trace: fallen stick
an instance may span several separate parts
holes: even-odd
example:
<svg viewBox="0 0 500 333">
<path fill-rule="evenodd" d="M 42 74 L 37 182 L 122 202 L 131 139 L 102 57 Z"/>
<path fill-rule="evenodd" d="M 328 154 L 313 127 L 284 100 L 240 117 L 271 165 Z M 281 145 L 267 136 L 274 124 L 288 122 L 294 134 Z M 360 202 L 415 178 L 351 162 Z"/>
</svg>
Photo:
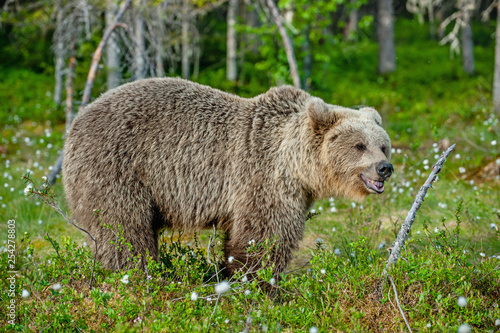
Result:
<svg viewBox="0 0 500 333">
<path fill-rule="evenodd" d="M 431 188 L 433 183 L 436 179 L 437 174 L 441 171 L 443 165 L 451 151 L 455 148 L 455 143 L 444 152 L 433 167 L 431 172 L 424 184 L 417 194 L 410 210 L 408 213 L 406 218 L 402 225 L 394 244 L 383 273 L 384 277 L 386 275 L 392 265 L 396 263 L 400 255 L 401 250 L 404 246 L 413 223 L 417 212 L 420 207 L 429 188 Z"/>
<path fill-rule="evenodd" d="M 451 151 L 455 148 L 455 143 L 445 151 L 434 165 L 430 174 L 424 184 L 419 190 L 403 224 L 395 241 L 387 262 L 386 266 L 383 271 L 382 276 L 381 290 L 380 294 L 382 295 L 385 282 L 388 276 L 394 290 L 397 304 L 400 311 L 410 333 L 412 332 L 411 328 L 407 320 L 399 301 L 395 284 L 392 278 L 388 273 L 390 269 L 396 262 L 400 256 L 401 250 L 404 246 L 413 223 L 417 212 L 421 205 L 429 188 L 431 188 L 433 183 L 436 179 L 437 174 L 441 171 L 443 165 Z"/>
</svg>

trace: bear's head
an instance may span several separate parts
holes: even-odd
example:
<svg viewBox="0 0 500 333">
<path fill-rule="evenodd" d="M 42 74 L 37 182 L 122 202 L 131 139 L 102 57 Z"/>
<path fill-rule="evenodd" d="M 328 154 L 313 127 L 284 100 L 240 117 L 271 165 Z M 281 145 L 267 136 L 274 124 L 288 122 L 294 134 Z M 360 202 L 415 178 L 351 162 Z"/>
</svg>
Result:
<svg viewBox="0 0 500 333">
<path fill-rule="evenodd" d="M 376 110 L 367 107 L 357 110 L 326 104 L 323 100 L 313 97 L 308 100 L 306 108 L 315 143 L 318 161 L 315 163 L 319 168 L 320 196 L 340 196 L 360 200 L 370 194 L 380 194 L 384 192 L 384 182 L 390 177 L 394 170 L 390 162 L 391 152 L 391 142 L 386 132 L 382 127 L 382 119 Z"/>
</svg>

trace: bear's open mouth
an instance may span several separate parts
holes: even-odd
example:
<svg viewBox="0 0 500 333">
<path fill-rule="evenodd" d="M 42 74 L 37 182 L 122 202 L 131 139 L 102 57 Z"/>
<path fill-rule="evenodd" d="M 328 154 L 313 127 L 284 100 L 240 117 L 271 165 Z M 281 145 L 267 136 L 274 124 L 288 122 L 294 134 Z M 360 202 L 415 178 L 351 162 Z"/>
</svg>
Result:
<svg viewBox="0 0 500 333">
<path fill-rule="evenodd" d="M 367 188 L 372 190 L 379 194 L 384 192 L 384 181 L 378 181 L 372 180 L 361 174 L 361 177 L 365 184 Z"/>
</svg>

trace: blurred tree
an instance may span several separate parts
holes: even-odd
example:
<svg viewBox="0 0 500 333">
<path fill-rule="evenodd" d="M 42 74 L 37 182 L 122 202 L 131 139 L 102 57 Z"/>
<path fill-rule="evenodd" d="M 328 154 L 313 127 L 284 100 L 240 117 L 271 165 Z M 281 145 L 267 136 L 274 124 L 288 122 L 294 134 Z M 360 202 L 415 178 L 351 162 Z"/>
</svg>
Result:
<svg viewBox="0 0 500 333">
<path fill-rule="evenodd" d="M 236 81 L 238 75 L 237 72 L 237 46 L 236 23 L 236 14 L 238 10 L 239 0 L 229 0 L 229 3 L 227 15 L 227 71 L 226 75 L 228 80 L 234 82 Z"/>
<path fill-rule="evenodd" d="M 347 4 L 346 2 L 346 7 L 349 13 L 347 23 L 344 29 L 344 38 L 347 40 L 353 41 L 355 38 L 357 32 L 358 20 L 358 9 L 361 3 L 357 0 L 350 0 Z"/>
<path fill-rule="evenodd" d="M 384 74 L 396 71 L 396 58 L 394 36 L 394 25 L 393 2 L 392 0 L 377 0 L 377 38 L 379 46 L 379 50 L 378 69 L 379 73 Z"/>
<path fill-rule="evenodd" d="M 107 90 L 112 89 L 118 87 L 121 83 L 122 78 L 120 58 L 120 45 L 118 35 L 114 30 L 107 44 L 106 48 L 105 61 L 107 72 Z M 105 18 L 107 26 L 112 24 L 118 10 L 118 4 L 116 0 L 106 0 L 106 9 Z"/>
<path fill-rule="evenodd" d="M 63 81 L 64 71 L 64 61 L 65 63 L 64 54 L 64 46 L 63 41 L 60 37 L 58 40 L 54 40 L 55 69 L 55 80 L 53 100 L 56 105 L 60 105 L 62 98 Z M 56 12 L 57 10 L 56 26 L 62 25 L 63 19 L 63 7 L 62 0 L 57 0 Z"/>
<path fill-rule="evenodd" d="M 144 12 L 146 9 L 146 0 L 140 0 L 135 8 L 134 13 L 135 40 L 134 60 L 135 74 L 135 79 L 142 79 L 146 77 L 146 65 L 145 60 L 146 50 L 145 31 L 145 27 Z"/>
</svg>

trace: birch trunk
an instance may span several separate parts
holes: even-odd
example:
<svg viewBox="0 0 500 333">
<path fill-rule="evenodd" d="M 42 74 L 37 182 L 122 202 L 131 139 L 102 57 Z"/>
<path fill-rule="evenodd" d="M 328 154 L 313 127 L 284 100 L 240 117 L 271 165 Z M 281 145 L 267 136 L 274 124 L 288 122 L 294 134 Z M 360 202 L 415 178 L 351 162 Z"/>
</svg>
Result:
<svg viewBox="0 0 500 333">
<path fill-rule="evenodd" d="M 236 25 L 236 14 L 238 10 L 239 0 L 229 0 L 229 4 L 227 16 L 227 73 L 227 79 L 232 82 L 235 82 L 237 79 L 237 36 L 235 27 Z"/>
<path fill-rule="evenodd" d="M 495 57 L 494 79 L 493 86 L 493 103 L 498 115 L 500 112 L 500 2 L 497 6 L 497 21 L 496 34 Z"/>
<path fill-rule="evenodd" d="M 468 14 L 465 20 L 465 24 L 462 31 L 461 36 L 462 50 L 463 64 L 463 68 L 466 73 L 471 74 L 475 71 L 475 66 L 473 48 L 472 31 Z"/>
<path fill-rule="evenodd" d="M 145 0 L 140 0 L 140 7 L 135 15 L 135 23 L 134 21 L 135 29 L 135 37 L 136 41 L 135 54 L 135 67 L 136 65 L 135 78 L 138 79 L 142 79 L 146 77 L 145 61 L 144 57 L 145 53 L 145 38 L 144 34 L 145 30 L 145 24 L 143 16 L 143 13 L 145 5 Z"/>
<path fill-rule="evenodd" d="M 378 69 L 379 73 L 384 74 L 396 71 L 396 60 L 394 36 L 394 25 L 393 4 L 393 0 L 378 0 L 377 25 L 377 36 L 379 47 L 379 60 Z"/>
<path fill-rule="evenodd" d="M 182 11 L 182 28 L 181 26 L 182 32 L 181 36 L 182 48 L 182 57 L 181 62 L 182 78 L 189 79 L 190 75 L 190 59 L 189 29 L 190 20 L 189 5 L 189 0 L 183 0 Z"/>
<path fill-rule="evenodd" d="M 64 46 L 61 34 L 56 34 L 57 38 L 55 50 L 55 84 L 54 91 L 53 100 L 56 105 L 60 105 L 62 100 L 63 81 L 64 71 L 64 59 L 63 55 L 64 51 Z M 63 19 L 62 2 L 63 1 L 59 0 L 57 4 L 57 10 L 56 25 L 59 27 L 62 23 Z"/>
<path fill-rule="evenodd" d="M 357 31 L 358 19 L 358 10 L 355 6 L 355 4 L 357 0 L 351 0 L 351 9 L 349 13 L 349 16 L 347 24 L 344 30 L 344 37 L 345 39 L 350 41 L 354 40 L 354 37 Z"/>
<path fill-rule="evenodd" d="M 120 85 L 122 77 L 120 62 L 120 49 L 116 33 L 112 33 L 106 46 L 106 57 L 107 79 L 107 90 L 112 89 L 117 87 Z M 112 24 L 118 8 L 116 1 L 112 0 L 108 0 L 106 4 L 106 11 L 105 15 L 106 23 L 106 27 Z"/>
</svg>

